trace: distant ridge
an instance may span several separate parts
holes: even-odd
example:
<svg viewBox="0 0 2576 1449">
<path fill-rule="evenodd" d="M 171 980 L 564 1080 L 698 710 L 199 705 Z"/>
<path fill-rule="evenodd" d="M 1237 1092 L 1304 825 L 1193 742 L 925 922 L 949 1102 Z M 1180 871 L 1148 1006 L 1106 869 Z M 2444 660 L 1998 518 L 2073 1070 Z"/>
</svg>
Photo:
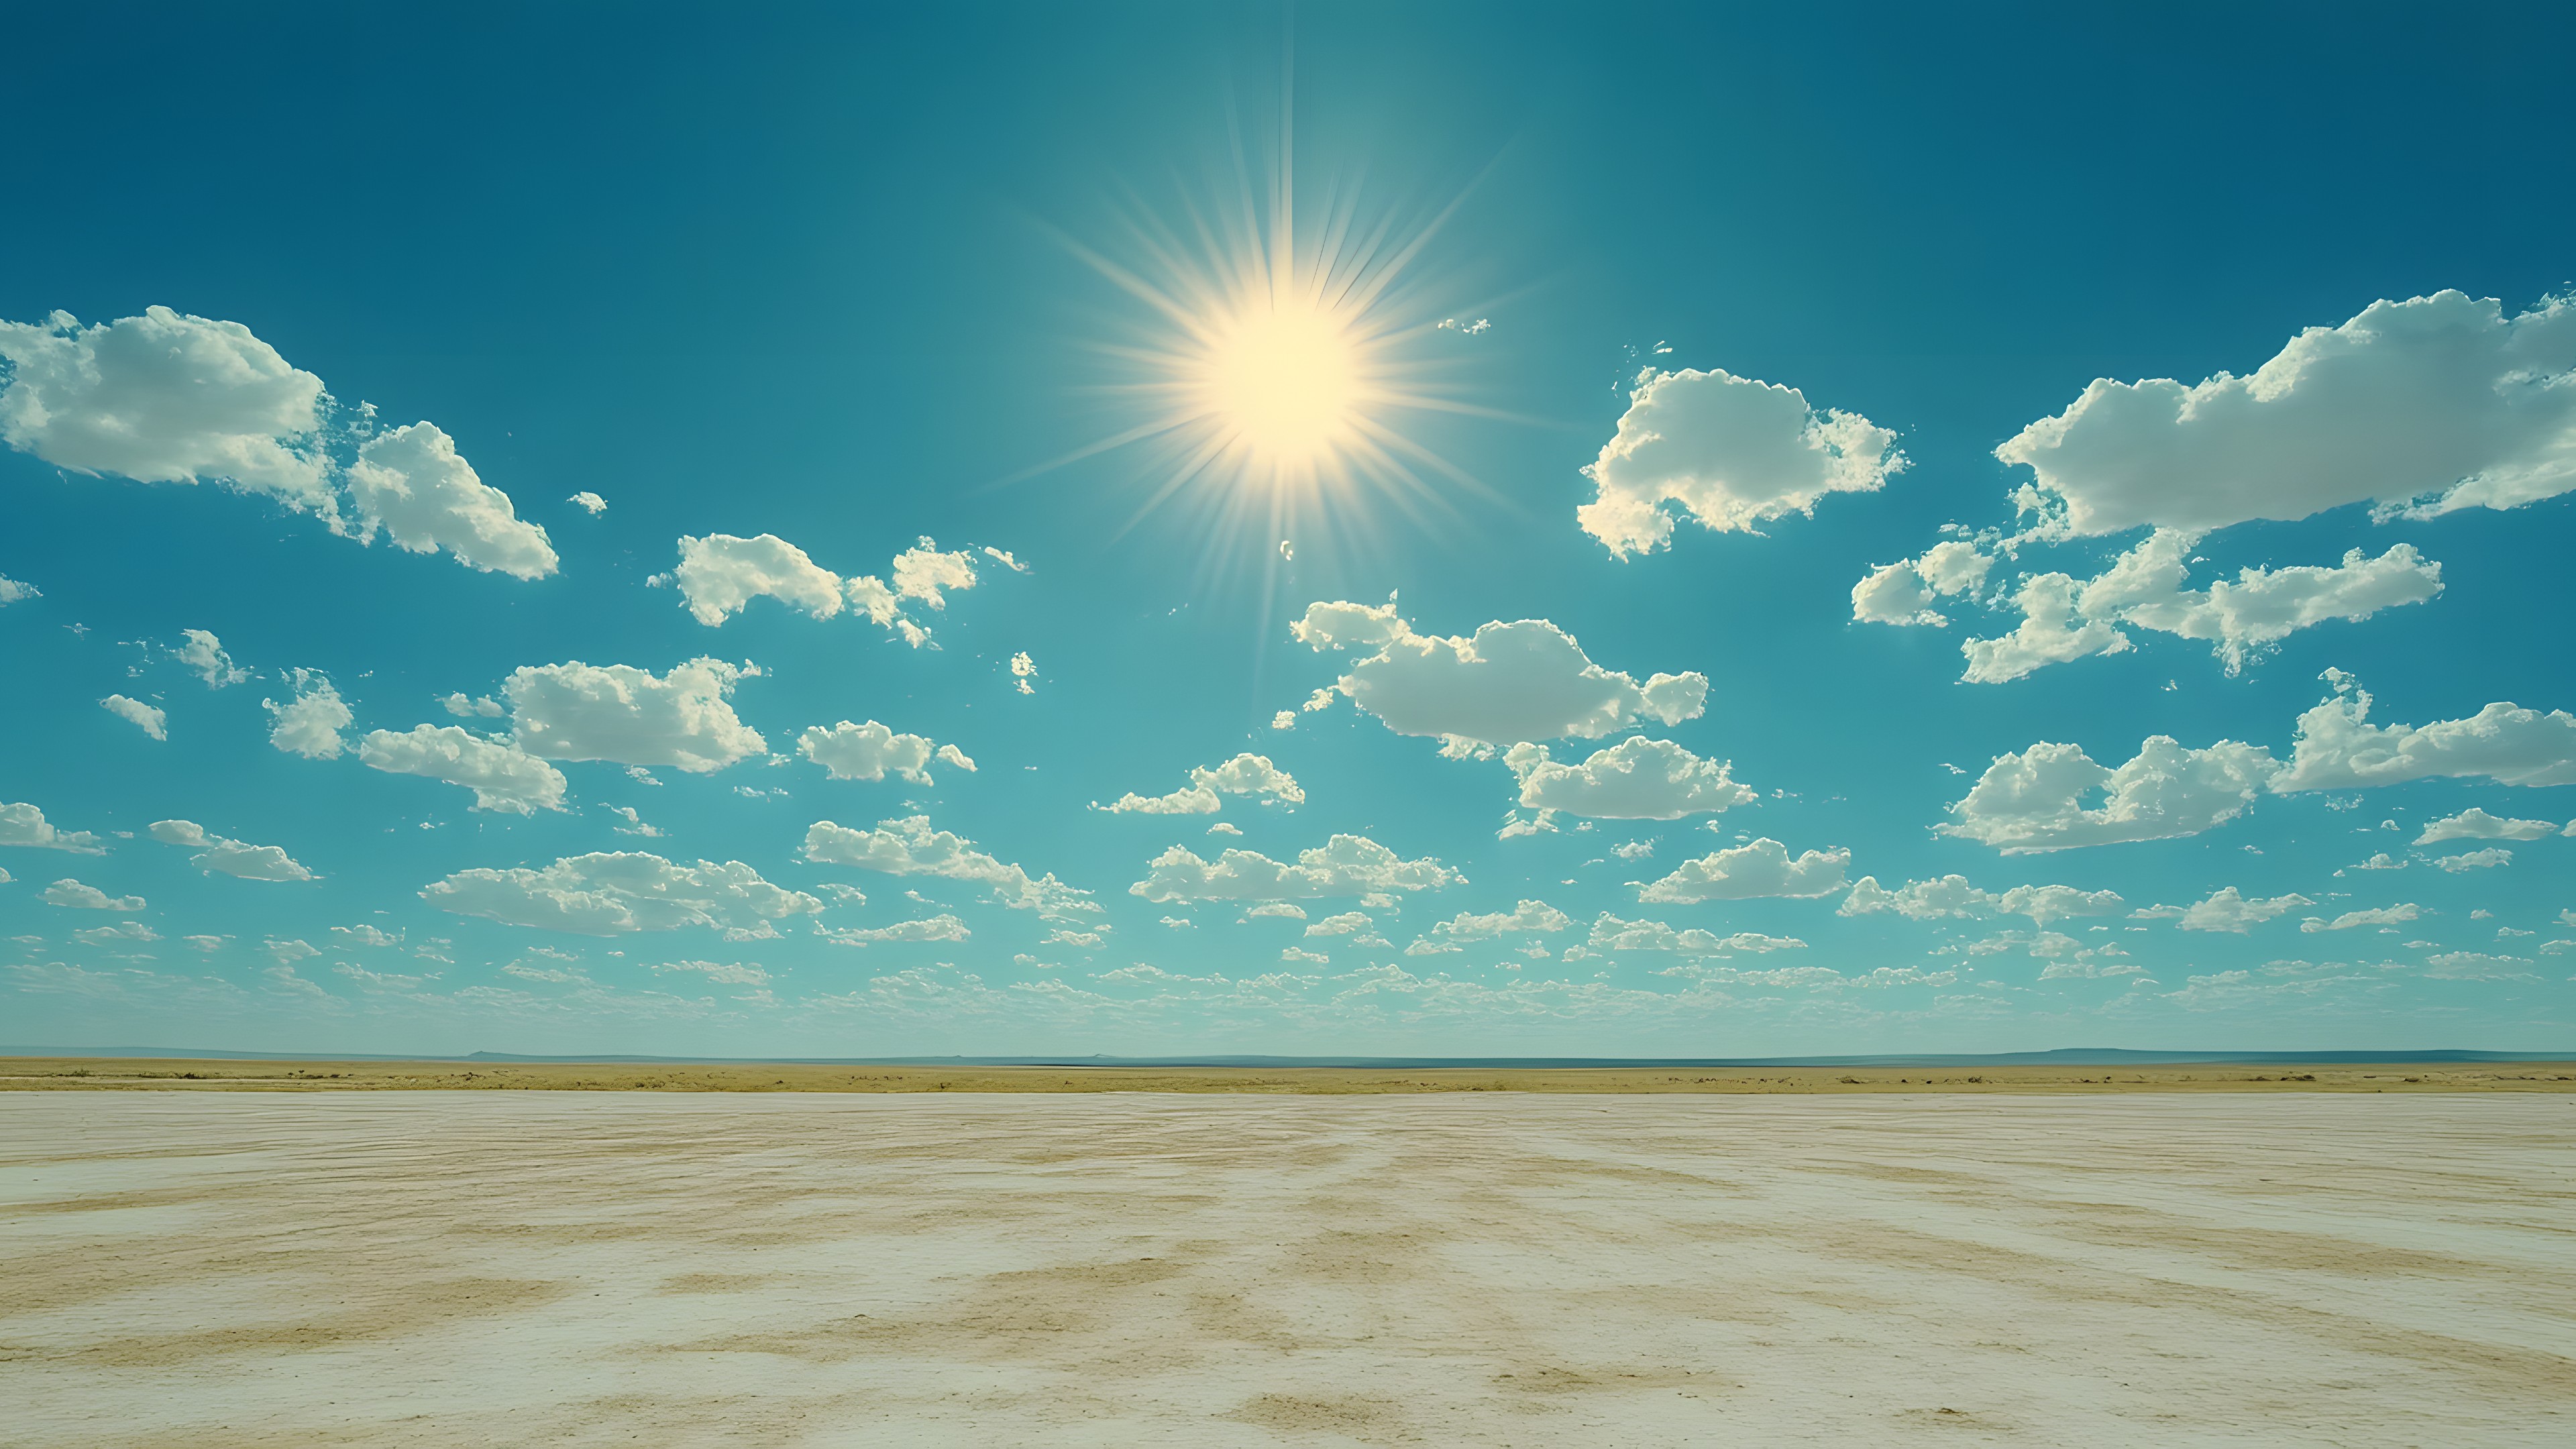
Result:
<svg viewBox="0 0 2576 1449">
<path fill-rule="evenodd" d="M 0 1045 L 0 1056 L 309 1061 L 399 1061 L 590 1064 L 885 1066 L 1164 1068 L 1331 1069 L 1413 1071 L 1447 1069 L 1489 1070 L 1852 1067 L 1958 1067 L 2026 1065 L 2094 1066 L 2220 1064 L 2319 1064 L 2572 1061 L 2576 1052 L 2498 1052 L 2467 1050 L 2167 1051 L 2077 1047 L 2019 1053 L 1850 1055 L 1755 1058 L 1611 1057 L 1425 1057 L 1196 1055 L 1138 1057 L 1038 1055 L 1015 1056 L 799 1057 L 738 1058 L 640 1055 L 536 1055 L 482 1051 L 463 1055 L 238 1051 L 152 1047 L 47 1047 Z"/>
</svg>

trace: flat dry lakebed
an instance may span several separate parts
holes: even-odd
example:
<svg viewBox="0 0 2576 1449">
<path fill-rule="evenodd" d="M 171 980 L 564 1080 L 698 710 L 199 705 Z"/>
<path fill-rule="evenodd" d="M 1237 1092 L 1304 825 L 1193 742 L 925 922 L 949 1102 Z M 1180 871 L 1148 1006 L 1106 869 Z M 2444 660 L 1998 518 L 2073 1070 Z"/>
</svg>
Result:
<svg viewBox="0 0 2576 1449">
<path fill-rule="evenodd" d="M 1583 1097 L 830 1096 L 125 1092 L 0 1095 L 0 1438 L 19 1446 L 447 1444 L 1497 1445 L 1832 1444 L 2559 1445 L 2576 1442 L 2576 1100 L 2565 1096 Z"/>
</svg>

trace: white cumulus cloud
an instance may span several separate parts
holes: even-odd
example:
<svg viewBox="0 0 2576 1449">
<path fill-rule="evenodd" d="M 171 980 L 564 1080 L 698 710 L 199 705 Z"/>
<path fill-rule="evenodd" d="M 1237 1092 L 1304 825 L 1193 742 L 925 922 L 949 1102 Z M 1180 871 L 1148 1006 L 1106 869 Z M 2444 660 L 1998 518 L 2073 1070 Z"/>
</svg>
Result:
<svg viewBox="0 0 2576 1449">
<path fill-rule="evenodd" d="M 800 548 L 770 533 L 748 538 L 722 534 L 679 539 L 680 560 L 674 576 L 685 605 L 700 624 L 715 626 L 759 596 L 775 597 L 822 620 L 836 616 L 844 606 L 843 579 L 818 565 Z"/>
<path fill-rule="evenodd" d="M 2114 914 L 2125 904 L 2116 891 L 2086 891 L 2063 885 L 2017 886 L 1998 894 L 1975 886 L 1966 877 L 1954 874 L 1934 879 L 1912 881 L 1892 891 L 1880 886 L 1873 875 L 1859 878 L 1837 912 L 1846 915 L 1892 912 L 1912 921 L 1949 918 L 1981 919 L 1999 915 L 2023 915 L 2042 928 L 2057 919 Z"/>
<path fill-rule="evenodd" d="M 1094 808 L 1121 813 L 1172 814 L 1211 814 L 1221 809 L 1221 795 L 1257 796 L 1270 801 L 1294 805 L 1305 801 L 1305 792 L 1288 772 L 1278 768 L 1267 756 L 1244 752 L 1214 767 L 1193 767 L 1189 785 L 1161 796 L 1145 797 L 1130 791 L 1111 804 Z"/>
<path fill-rule="evenodd" d="M 1033 880 L 1020 866 L 1003 862 L 975 848 L 974 842 L 951 832 L 934 830 L 925 816 L 883 820 L 873 830 L 861 831 L 823 820 L 810 826 L 803 847 L 804 859 L 818 863 L 841 864 L 898 876 L 925 875 L 983 884 L 1007 907 L 1051 913 L 1099 911 L 1084 893 L 1061 884 L 1052 873 Z"/>
<path fill-rule="evenodd" d="M 1276 901 L 1438 889 L 1465 882 L 1464 876 L 1434 859 L 1403 860 L 1385 846 L 1365 837 L 1337 833 L 1323 846 L 1302 851 L 1292 865 L 1241 848 L 1228 848 L 1212 863 L 1175 844 L 1149 864 L 1147 877 L 1131 886 L 1130 893 L 1156 903 L 1218 899 Z"/>
<path fill-rule="evenodd" d="M 2114 770 L 2096 763 L 2078 745 L 2043 742 L 1996 758 L 1938 829 L 1942 833 L 1978 841 L 2012 854 L 2192 835 L 2236 818 L 2277 768 L 2266 748 L 2223 740 L 2205 749 L 2186 749 L 2167 735 L 2144 740 L 2136 757 Z"/>
<path fill-rule="evenodd" d="M 104 910 L 130 913 L 144 910 L 147 902 L 140 896 L 111 896 L 97 888 L 70 878 L 64 878 L 51 884 L 41 896 L 47 904 L 63 908 Z"/>
<path fill-rule="evenodd" d="M 287 679 L 296 694 L 286 705 L 263 699 L 262 705 L 275 719 L 269 738 L 276 749 L 311 759 L 335 758 L 348 748 L 340 734 L 355 718 L 330 681 L 318 672 L 299 668 L 288 672 Z"/>
<path fill-rule="evenodd" d="M 186 629 L 182 631 L 185 642 L 173 655 L 178 661 L 196 672 L 209 688 L 218 689 L 245 682 L 251 677 L 249 671 L 239 668 L 223 648 L 217 636 L 209 630 Z"/>
<path fill-rule="evenodd" d="M 2063 506 L 2065 525 L 2077 534 L 2113 534 L 2142 525 L 2204 531 L 2259 519 L 2292 520 L 2360 501 L 2395 505 L 2430 496 L 2415 512 L 2429 515 L 2467 507 L 2507 508 L 2576 489 L 2576 304 L 2556 297 L 2509 319 L 2497 302 L 2447 291 L 2402 302 L 2378 301 L 2339 327 L 2308 329 L 2248 377 L 2218 373 L 2193 386 L 2162 378 L 2129 383 L 2097 378 L 2064 413 L 2034 423 L 1995 450 L 2003 461 L 2035 470 L 2034 500 Z"/>
<path fill-rule="evenodd" d="M 1665 877 L 1642 887 L 1639 898 L 1650 903 L 1680 903 L 1772 897 L 1816 897 L 1844 888 L 1849 849 L 1809 850 L 1792 859 L 1781 842 L 1765 837 L 1685 863 Z"/>
<path fill-rule="evenodd" d="M 68 313 L 56 312 L 41 325 L 0 322 L 0 356 L 12 364 L 7 386 L 0 389 L 0 439 L 55 466 L 90 475 L 112 474 L 147 483 L 223 482 L 326 517 L 337 515 L 327 459 L 315 440 L 323 422 L 324 390 L 319 378 L 296 369 L 239 323 L 209 320 L 153 305 L 143 315 L 84 328 Z"/>
<path fill-rule="evenodd" d="M 0 606 L 41 597 L 43 592 L 32 584 L 0 575 Z"/>
<path fill-rule="evenodd" d="M 2420 918 L 2421 908 L 2413 903 L 2400 903 L 2389 907 L 2358 909 L 2341 913 L 2331 919 L 2312 917 L 2303 921 L 2300 928 L 2303 933 L 2317 933 L 2366 927 L 2391 926 L 2414 922 Z"/>
<path fill-rule="evenodd" d="M 2512 859 L 2512 850 L 2502 847 L 2490 847 L 2435 859 L 2430 863 L 2443 871 L 2456 874 L 2471 870 L 2494 868 L 2509 865 Z"/>
<path fill-rule="evenodd" d="M 484 739 L 460 727 L 422 724 L 403 734 L 378 729 L 361 738 L 357 757 L 369 767 L 385 772 L 414 775 L 472 788 L 477 810 L 528 815 L 539 809 L 561 810 L 567 781 L 560 771 L 507 741 Z"/>
<path fill-rule="evenodd" d="M 1693 955 L 1762 954 L 1781 950 L 1804 949 L 1807 943 L 1796 938 L 1770 936 L 1759 932 L 1739 932 L 1723 937 L 1702 928 L 1678 929 L 1664 922 L 1648 920 L 1622 920 L 1606 912 L 1596 917 L 1585 945 L 1594 952 L 1651 951 Z"/>
<path fill-rule="evenodd" d="M 739 720 L 727 698 L 740 679 L 758 675 L 757 668 L 702 657 L 674 667 L 663 677 L 627 665 L 593 666 L 577 661 L 516 669 L 503 687 L 513 712 L 519 748 L 542 758 L 579 761 L 602 760 L 640 766 L 669 765 L 690 773 L 707 773 L 767 750 L 765 739 Z"/>
<path fill-rule="evenodd" d="M 2305 896 L 2293 893 L 2273 898 L 2246 898 L 2233 885 L 2221 889 L 2206 899 L 2181 910 L 2174 916 L 2178 928 L 2187 931 L 2245 933 L 2251 926 L 2275 919 L 2294 909 L 2309 907 L 2316 903 Z"/>
<path fill-rule="evenodd" d="M 440 909 L 521 926 L 603 936 L 704 926 L 738 939 L 774 936 L 776 921 L 819 912 L 823 904 L 813 896 L 771 884 L 743 862 L 680 864 L 648 853 L 594 853 L 559 859 L 545 870 L 476 868 L 457 872 L 423 889 L 421 896 Z"/>
<path fill-rule="evenodd" d="M 1539 900 L 1523 898 L 1511 912 L 1486 914 L 1464 913 L 1434 925 L 1431 932 L 1434 936 L 1463 942 L 1491 939 L 1514 933 L 1552 933 L 1566 930 L 1572 923 L 1567 915 Z"/>
<path fill-rule="evenodd" d="M 2439 564 L 2425 561 L 2410 544 L 2396 544 L 2375 559 L 2351 549 L 2339 565 L 2241 569 L 2236 581 L 2217 581 L 2205 590 L 2187 589 L 2185 575 L 2198 534 L 2160 529 L 2089 581 L 2054 572 L 2026 579 L 2014 599 L 2024 618 L 2012 634 L 1963 642 L 1968 682 L 1993 683 L 2019 678 L 2043 666 L 2133 647 L 2121 624 L 2210 643 L 2229 675 L 2292 632 L 2331 620 L 2358 621 L 2387 608 L 2426 601 L 2443 591 Z"/>
<path fill-rule="evenodd" d="M 2460 839 L 2496 839 L 2528 841 L 2562 833 L 2561 825 L 2552 821 L 2496 817 L 2479 807 L 2472 807 L 2458 814 L 2429 822 L 2413 843 L 2419 846 Z"/>
<path fill-rule="evenodd" d="M 1503 757 L 1520 781 L 1520 806 L 1598 818 L 1669 820 L 1700 813 L 1716 813 L 1757 800 L 1759 793 L 1729 777 L 1730 762 L 1704 760 L 1672 741 L 1633 737 L 1595 752 L 1579 764 L 1553 762 L 1544 745 L 1517 743 Z"/>
<path fill-rule="evenodd" d="M 153 840 L 197 850 L 190 862 L 206 872 L 217 872 L 249 880 L 283 882 L 308 881 L 316 878 L 309 869 L 292 859 L 281 846 L 251 844 L 210 834 L 195 822 L 174 819 L 153 822 L 147 829 Z"/>
<path fill-rule="evenodd" d="M 1972 543 L 1951 540 L 1934 546 L 1918 558 L 1878 567 L 1851 590 L 1854 621 L 1900 625 L 1945 626 L 1950 620 L 1931 606 L 1940 598 L 1967 595 L 1982 587 L 1994 560 Z"/>
<path fill-rule="evenodd" d="M 154 741 L 166 741 L 166 715 L 163 710 L 121 694 L 112 694 L 99 700 L 101 708 L 135 725 Z"/>
<path fill-rule="evenodd" d="M 1642 686 L 1629 674 L 1605 670 L 1586 655 L 1575 639 L 1547 620 L 1490 621 L 1468 637 L 1420 636 L 1388 606 L 1318 602 L 1291 628 L 1295 638 L 1317 649 L 1370 650 L 1333 687 L 1400 734 L 1440 738 L 1453 754 L 1554 738 L 1598 738 L 1651 718 L 1670 726 L 1701 715 L 1709 682 L 1701 673 L 1653 674 Z"/>
<path fill-rule="evenodd" d="M 556 573 L 558 558 L 542 526 L 518 518 L 508 495 L 484 483 L 444 431 L 425 421 L 379 434 L 362 445 L 346 476 L 357 525 L 350 532 L 365 543 L 381 528 L 398 548 L 415 554 L 444 550 L 469 567 L 532 581 Z"/>
<path fill-rule="evenodd" d="M 954 744 L 938 745 L 923 736 L 896 732 L 874 720 L 859 725 L 845 720 L 831 727 L 811 726 L 799 737 L 798 752 L 839 780 L 880 781 L 890 772 L 913 784 L 928 787 L 935 782 L 925 766 L 936 759 L 973 773 L 975 764 Z"/>
<path fill-rule="evenodd" d="M 1619 557 L 1667 545 L 1673 521 L 1663 504 L 1674 501 L 1709 529 L 1752 531 L 1757 524 L 1793 513 L 1811 515 L 1815 503 L 1828 493 L 1873 491 L 1908 464 L 1892 433 L 1856 413 L 1812 408 L 1801 390 L 1715 371 L 1641 371 L 1615 435 L 1583 471 L 1597 486 L 1596 500 L 1577 509 L 1578 523 Z"/>
<path fill-rule="evenodd" d="M 2417 726 L 2367 724 L 2372 697 L 2340 669 L 2327 672 L 2337 694 L 2299 716 L 2291 761 L 2271 787 L 2282 792 L 2384 785 L 2431 777 L 2487 777 L 2508 785 L 2532 787 L 2576 783 L 2576 717 L 2563 710 L 2542 713 L 2506 702 L 2489 703 L 2475 716 Z"/>
<path fill-rule="evenodd" d="M 104 848 L 95 834 L 85 831 L 63 832 L 48 822 L 40 808 L 28 802 L 0 802 L 0 846 L 52 849 L 88 854 L 103 853 Z"/>
<path fill-rule="evenodd" d="M 836 944 L 864 947 L 874 943 L 964 941 L 972 935 L 971 931 L 956 915 L 943 913 L 931 917 L 901 922 L 880 928 L 858 929 L 818 928 L 818 932 Z"/>
</svg>

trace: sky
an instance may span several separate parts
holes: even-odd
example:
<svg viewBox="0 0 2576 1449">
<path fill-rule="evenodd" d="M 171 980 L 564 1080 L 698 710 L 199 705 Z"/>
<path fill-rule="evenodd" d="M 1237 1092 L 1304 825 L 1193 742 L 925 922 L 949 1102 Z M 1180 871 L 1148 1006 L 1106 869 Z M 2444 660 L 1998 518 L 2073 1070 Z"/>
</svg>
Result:
<svg viewBox="0 0 2576 1449">
<path fill-rule="evenodd" d="M 1722 1057 L 2053 1048 L 2560 1050 L 2576 1013 L 2576 573 L 2576 197 L 2552 68 L 2576 28 L 2562 7 L 1587 7 L 1206 5 L 764 8 L 71 8 L 21 21 L 10 219 L 0 238 L 0 1044 L 295 1051 L 869 1056 L 1218 1053 Z"/>
</svg>

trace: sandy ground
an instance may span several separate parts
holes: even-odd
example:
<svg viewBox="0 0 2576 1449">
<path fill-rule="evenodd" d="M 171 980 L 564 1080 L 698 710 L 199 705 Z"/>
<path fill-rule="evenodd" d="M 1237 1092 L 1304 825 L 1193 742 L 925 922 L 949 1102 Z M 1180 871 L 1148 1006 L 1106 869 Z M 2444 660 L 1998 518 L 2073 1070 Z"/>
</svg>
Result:
<svg viewBox="0 0 2576 1449">
<path fill-rule="evenodd" d="M 26 1446 L 445 1444 L 1512 1445 L 1814 1444 L 2564 1445 L 2576 1438 L 2576 1100 L 2562 1095 L 1621 1096 L 683 1095 L 428 1092 L 0 1092 L 0 1441 Z"/>
</svg>

